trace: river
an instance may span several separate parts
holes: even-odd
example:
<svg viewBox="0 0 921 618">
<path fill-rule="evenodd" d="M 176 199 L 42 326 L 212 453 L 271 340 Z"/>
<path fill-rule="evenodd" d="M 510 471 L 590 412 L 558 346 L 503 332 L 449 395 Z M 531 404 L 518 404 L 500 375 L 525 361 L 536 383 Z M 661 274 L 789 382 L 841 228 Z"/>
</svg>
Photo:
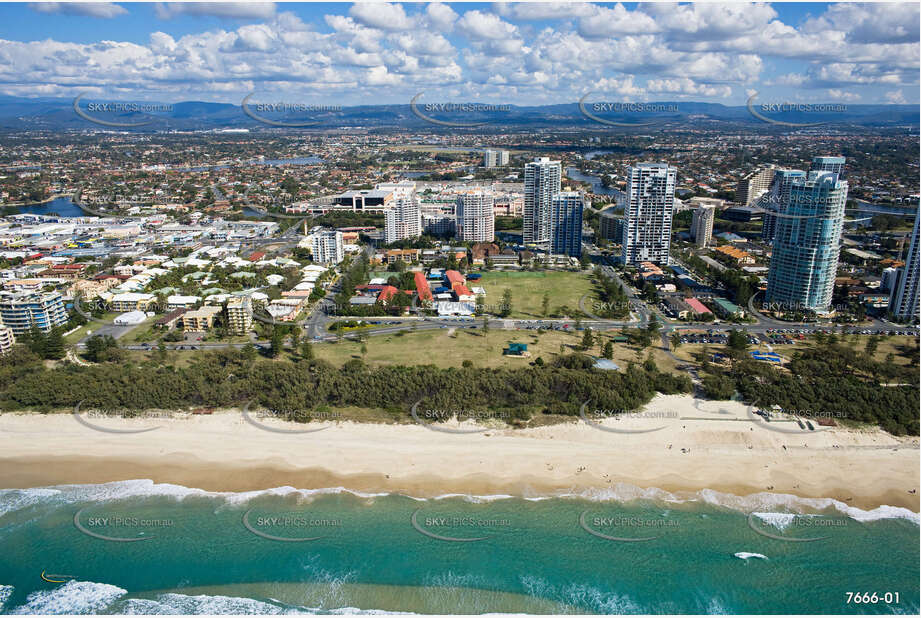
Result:
<svg viewBox="0 0 921 618">
<path fill-rule="evenodd" d="M 623 192 L 617 189 L 610 187 L 604 187 L 599 176 L 583 174 L 577 167 L 566 167 L 566 174 L 567 178 L 578 181 L 590 183 L 592 187 L 592 192 L 599 195 L 615 196 L 618 205 L 622 205 L 625 197 Z"/>
<path fill-rule="evenodd" d="M 90 215 L 85 213 L 74 203 L 70 197 L 60 197 L 54 199 L 47 203 L 16 207 L 19 213 L 28 214 L 47 215 L 56 214 L 62 217 L 77 217 Z"/>
</svg>

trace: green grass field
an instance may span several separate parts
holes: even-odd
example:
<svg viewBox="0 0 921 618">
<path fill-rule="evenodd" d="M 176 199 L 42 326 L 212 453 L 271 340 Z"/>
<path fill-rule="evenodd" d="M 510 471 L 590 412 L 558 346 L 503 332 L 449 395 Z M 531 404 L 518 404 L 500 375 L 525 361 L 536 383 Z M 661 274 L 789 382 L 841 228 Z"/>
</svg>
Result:
<svg viewBox="0 0 921 618">
<path fill-rule="evenodd" d="M 368 337 L 364 344 L 367 350 L 364 360 L 370 365 L 411 365 L 430 364 L 440 367 L 461 367 L 464 360 L 470 360 L 476 367 L 515 368 L 528 366 L 535 358 L 540 357 L 549 365 L 561 352 L 568 354 L 579 351 L 584 332 L 547 331 L 539 335 L 537 331 L 496 329 L 494 324 L 483 337 L 482 320 L 477 320 L 478 329 L 442 329 L 413 332 L 408 331 L 401 336 L 394 334 Z M 315 356 L 338 366 L 352 359 L 362 359 L 361 342 L 344 340 L 338 343 L 320 343 L 312 345 Z M 614 344 L 614 362 L 624 368 L 629 361 L 642 362 L 651 350 L 660 369 L 667 371 L 674 369 L 675 363 L 659 348 L 655 346 L 641 351 L 634 347 L 623 344 Z M 526 358 L 503 356 L 502 351 L 510 342 L 526 343 L 531 356 Z M 586 353 L 596 357 L 601 356 L 601 346 L 597 344 Z M 604 338 L 620 333 L 611 331 L 600 335 Z"/>
<path fill-rule="evenodd" d="M 505 289 L 510 289 L 512 294 L 512 311 L 510 318 L 539 319 L 543 317 L 542 304 L 545 292 L 550 294 L 549 314 L 572 315 L 579 307 L 579 301 L 585 294 L 593 294 L 593 288 L 588 272 L 537 271 L 533 272 L 492 272 L 483 272 L 480 281 L 469 281 L 468 287 L 476 286 L 483 287 L 486 291 L 485 304 L 495 306 L 501 304 Z"/>
</svg>

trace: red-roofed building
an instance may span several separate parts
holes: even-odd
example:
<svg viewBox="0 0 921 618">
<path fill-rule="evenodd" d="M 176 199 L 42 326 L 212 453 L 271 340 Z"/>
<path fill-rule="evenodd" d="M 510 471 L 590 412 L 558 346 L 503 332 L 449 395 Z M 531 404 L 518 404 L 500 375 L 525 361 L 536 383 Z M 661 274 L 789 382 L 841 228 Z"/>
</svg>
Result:
<svg viewBox="0 0 921 618">
<path fill-rule="evenodd" d="M 263 252 L 254 252 L 247 258 L 252 262 L 256 262 L 262 259 L 266 254 Z"/>
<path fill-rule="evenodd" d="M 385 286 L 377 284 L 363 284 L 355 287 L 356 293 L 367 296 L 379 294 Z"/>
<path fill-rule="evenodd" d="M 691 308 L 697 314 L 711 313 L 713 312 L 695 298 L 688 298 L 684 300 Z"/>
<path fill-rule="evenodd" d="M 395 286 L 387 285 L 382 288 L 380 293 L 377 298 L 380 301 L 385 304 L 389 301 L 398 293 L 398 289 Z"/>
<path fill-rule="evenodd" d="M 459 302 L 473 301 L 477 300 L 475 296 L 465 285 L 461 284 L 454 287 L 454 292 Z"/>
<path fill-rule="evenodd" d="M 414 272 L 414 277 L 416 288 L 416 292 L 420 301 L 431 301 L 433 298 L 429 285 L 424 273 L 419 271 Z"/>
<path fill-rule="evenodd" d="M 459 271 L 453 270 L 448 270 L 445 274 L 445 278 L 447 279 L 449 286 L 453 291 L 458 285 L 463 286 L 466 282 L 464 277 Z"/>
</svg>

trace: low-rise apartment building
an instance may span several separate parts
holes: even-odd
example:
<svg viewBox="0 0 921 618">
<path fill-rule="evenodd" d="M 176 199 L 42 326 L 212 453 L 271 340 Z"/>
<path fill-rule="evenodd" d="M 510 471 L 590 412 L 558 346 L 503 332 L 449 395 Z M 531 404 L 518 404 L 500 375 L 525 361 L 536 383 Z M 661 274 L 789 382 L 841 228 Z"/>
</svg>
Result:
<svg viewBox="0 0 921 618">
<path fill-rule="evenodd" d="M 182 318 L 184 332 L 204 332 L 210 329 L 213 325 L 214 317 L 221 312 L 222 308 L 217 306 L 204 306 L 197 310 L 186 312 Z"/>
<path fill-rule="evenodd" d="M 198 296 L 172 295 L 167 297 L 167 310 L 170 311 L 177 309 L 190 309 L 195 307 L 201 302 L 201 298 Z"/>
<path fill-rule="evenodd" d="M 128 292 L 113 295 L 109 300 L 111 306 L 111 310 L 117 312 L 140 311 L 148 311 L 153 304 L 155 303 L 156 299 L 155 295 L 142 293 Z"/>
<path fill-rule="evenodd" d="M 248 297 L 238 297 L 229 300 L 226 307 L 228 330 L 236 334 L 244 334 L 249 331 L 252 326 L 252 313 L 251 302 Z"/>
</svg>

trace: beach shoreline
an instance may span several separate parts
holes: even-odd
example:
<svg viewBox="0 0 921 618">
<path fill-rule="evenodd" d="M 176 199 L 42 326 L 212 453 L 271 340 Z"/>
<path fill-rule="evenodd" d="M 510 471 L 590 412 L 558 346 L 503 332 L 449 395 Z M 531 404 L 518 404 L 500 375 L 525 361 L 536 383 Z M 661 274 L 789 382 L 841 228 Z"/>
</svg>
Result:
<svg viewBox="0 0 921 618">
<path fill-rule="evenodd" d="M 96 430 L 67 414 L 0 414 L 0 487 L 12 489 L 144 479 L 216 492 L 247 492 L 288 486 L 304 490 L 339 488 L 368 493 L 396 493 L 426 499 L 455 493 L 476 496 L 505 495 L 527 497 L 598 493 L 624 486 L 688 495 L 708 490 L 742 497 L 763 492 L 809 498 L 831 498 L 866 511 L 885 505 L 919 511 L 919 439 L 894 437 L 882 431 L 835 428 L 798 432 L 794 423 L 772 426 L 751 419 L 750 410 L 741 403 L 694 400 L 687 395 L 658 396 L 637 416 L 599 421 L 597 427 L 583 421 L 526 429 L 492 428 L 476 433 L 447 433 L 416 425 L 359 424 L 351 422 L 298 424 L 262 419 L 258 427 L 235 410 L 178 418 L 91 418 Z M 449 422 L 439 427 L 472 431 L 483 426 Z M 280 433 L 307 429 L 321 429 L 312 433 Z M 113 433 L 151 429 L 143 433 Z"/>
</svg>

